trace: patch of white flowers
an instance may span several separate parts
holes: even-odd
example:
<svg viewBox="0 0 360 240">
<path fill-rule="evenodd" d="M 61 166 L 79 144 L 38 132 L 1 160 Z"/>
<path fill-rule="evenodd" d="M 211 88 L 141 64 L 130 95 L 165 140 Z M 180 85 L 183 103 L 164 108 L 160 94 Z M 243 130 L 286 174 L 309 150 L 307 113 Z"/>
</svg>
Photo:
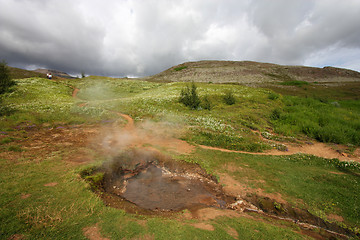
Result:
<svg viewBox="0 0 360 240">
<path fill-rule="evenodd" d="M 196 123 L 195 124 L 204 128 L 208 130 L 216 131 L 220 132 L 224 132 L 233 131 L 234 129 L 231 125 L 225 124 L 222 120 L 218 120 L 212 117 L 206 116 L 207 117 L 201 116 L 196 117 L 189 120 L 194 123 Z"/>
</svg>

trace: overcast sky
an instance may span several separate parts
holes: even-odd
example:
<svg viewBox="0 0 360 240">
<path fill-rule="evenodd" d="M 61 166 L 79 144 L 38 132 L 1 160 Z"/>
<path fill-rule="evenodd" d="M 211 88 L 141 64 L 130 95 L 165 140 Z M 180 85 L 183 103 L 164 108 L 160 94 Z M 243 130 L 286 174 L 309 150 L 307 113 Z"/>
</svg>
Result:
<svg viewBox="0 0 360 240">
<path fill-rule="evenodd" d="M 187 61 L 210 60 L 248 60 L 293 65 L 322 66 L 336 66 L 360 71 L 360 0 L 0 0 L 0 59 L 6 60 L 9 65 L 30 69 L 41 67 L 61 70 L 71 73 L 79 73 L 84 70 L 85 74 L 115 76 L 144 76 L 158 73 L 170 67 Z"/>
</svg>

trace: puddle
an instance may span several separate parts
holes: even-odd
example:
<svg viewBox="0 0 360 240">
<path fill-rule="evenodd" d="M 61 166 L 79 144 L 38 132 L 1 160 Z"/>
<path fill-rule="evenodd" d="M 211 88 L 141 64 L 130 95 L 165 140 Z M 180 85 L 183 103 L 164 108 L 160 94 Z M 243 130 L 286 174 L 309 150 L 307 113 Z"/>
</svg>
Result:
<svg viewBox="0 0 360 240">
<path fill-rule="evenodd" d="M 192 179 L 188 177 L 175 175 L 167 170 L 151 164 L 148 168 L 126 181 L 123 192 L 121 196 L 140 207 L 145 209 L 154 210 L 163 210 L 178 211 L 187 208 L 191 208 L 198 205 L 203 205 L 221 207 L 225 206 L 225 201 L 217 198 L 211 191 L 207 190 L 203 183 L 198 179 Z"/>
<path fill-rule="evenodd" d="M 91 179 L 93 190 L 102 192 L 100 195 L 107 204 L 113 207 L 121 208 L 127 210 L 144 213 L 144 211 L 163 212 L 180 211 L 186 209 L 195 209 L 205 207 L 227 208 L 227 203 L 235 202 L 235 198 L 224 194 L 221 187 L 213 176 L 209 175 L 197 165 L 182 162 L 178 162 L 172 159 L 168 159 L 156 152 L 133 149 L 117 156 L 92 173 Z"/>
</svg>

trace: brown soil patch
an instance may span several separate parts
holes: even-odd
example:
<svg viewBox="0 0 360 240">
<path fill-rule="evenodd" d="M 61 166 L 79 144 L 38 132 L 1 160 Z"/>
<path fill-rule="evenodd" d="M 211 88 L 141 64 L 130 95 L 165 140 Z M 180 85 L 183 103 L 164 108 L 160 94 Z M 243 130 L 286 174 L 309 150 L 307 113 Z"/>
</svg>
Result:
<svg viewBox="0 0 360 240">
<path fill-rule="evenodd" d="M 327 216 L 329 218 L 327 219 L 334 220 L 339 222 L 343 222 L 344 220 L 345 219 L 341 216 L 335 214 L 331 214 Z"/>
<path fill-rule="evenodd" d="M 23 194 L 25 193 L 21 194 L 21 199 L 26 199 L 30 197 L 32 195 L 30 194 Z"/>
<path fill-rule="evenodd" d="M 331 173 L 337 175 L 344 175 L 346 173 L 340 172 L 335 172 L 331 171 L 328 173 Z"/>
<path fill-rule="evenodd" d="M 263 189 L 257 188 L 259 189 L 255 189 L 255 194 L 262 197 L 267 197 L 272 199 L 279 203 L 281 203 L 286 204 L 287 202 L 287 201 L 283 199 L 281 194 L 277 193 L 266 193 Z"/>
<path fill-rule="evenodd" d="M 226 209 L 206 208 L 201 208 L 203 209 L 198 209 L 194 211 L 191 211 L 191 214 L 184 214 L 184 217 L 190 219 L 197 219 L 205 221 L 214 219 L 218 217 L 224 217 L 222 216 L 229 217 L 238 217 L 242 216 L 237 212 L 232 210 Z"/>
<path fill-rule="evenodd" d="M 91 240 L 109 240 L 109 238 L 105 238 L 101 236 L 100 230 L 98 224 L 95 225 L 91 227 L 87 227 L 83 229 L 83 233 L 85 237 Z"/>
<path fill-rule="evenodd" d="M 82 107 L 88 106 L 87 105 L 87 103 L 82 103 L 77 106 Z"/>
<path fill-rule="evenodd" d="M 244 198 L 248 193 L 255 194 L 262 197 L 267 197 L 273 199 L 277 202 L 286 204 L 288 202 L 278 193 L 267 193 L 262 189 L 259 188 L 257 189 L 250 188 L 245 184 L 239 182 L 227 174 L 223 173 L 221 173 L 220 175 L 219 173 L 220 179 L 220 183 L 224 185 L 223 189 L 225 192 L 227 194 L 235 196 L 239 196 L 240 198 Z"/>
<path fill-rule="evenodd" d="M 224 169 L 230 172 L 234 172 L 239 170 L 243 170 L 242 169 L 241 167 L 236 165 L 235 163 L 231 162 L 230 163 L 226 163 L 224 166 Z"/>
<path fill-rule="evenodd" d="M 248 191 L 250 190 L 248 186 L 237 181 L 227 174 L 223 173 L 221 173 L 220 175 L 219 173 L 220 179 L 220 183 L 223 184 L 223 190 L 227 193 L 234 196 L 241 196 L 239 197 L 245 196 Z"/>
<path fill-rule="evenodd" d="M 127 121 L 127 123 L 125 127 L 126 130 L 130 130 L 134 129 L 134 120 L 128 115 L 120 113 L 116 113 Z"/>
<path fill-rule="evenodd" d="M 13 235 L 6 240 L 21 240 L 26 239 L 26 236 L 21 234 L 15 234 Z"/>
<path fill-rule="evenodd" d="M 201 222 L 200 223 L 196 223 L 190 224 L 192 226 L 196 228 L 204 230 L 213 231 L 215 230 L 213 226 L 213 225 Z"/>
<path fill-rule="evenodd" d="M 300 232 L 300 234 L 307 236 L 309 236 L 313 238 L 314 239 L 321 240 L 325 240 L 329 238 L 326 238 L 318 233 L 314 232 L 315 231 L 306 230 L 302 229 Z"/>
<path fill-rule="evenodd" d="M 73 90 L 72 96 L 73 98 L 77 98 L 77 95 L 80 89 L 76 88 Z"/>
<path fill-rule="evenodd" d="M 225 230 L 228 234 L 236 239 L 238 239 L 239 236 L 237 231 L 233 228 L 229 227 L 228 226 Z"/>
<path fill-rule="evenodd" d="M 45 184 L 43 185 L 49 187 L 53 187 L 59 184 L 56 182 L 52 182 L 50 183 Z"/>
<path fill-rule="evenodd" d="M 87 163 L 92 161 L 92 156 L 88 155 L 87 153 L 79 152 L 80 153 L 76 153 L 73 155 L 68 157 L 70 158 L 66 159 L 70 162 L 78 164 L 82 164 Z"/>
<path fill-rule="evenodd" d="M 147 220 L 137 220 L 136 222 L 140 225 L 144 227 L 148 226 L 147 225 Z"/>
<path fill-rule="evenodd" d="M 16 145 L 21 147 L 22 151 L 0 151 L 0 158 L 6 159 L 14 162 L 23 161 L 41 161 L 50 157 L 57 153 L 67 162 L 82 163 L 88 162 L 92 160 L 92 156 L 86 155 L 81 157 L 79 156 L 73 158 L 74 154 L 84 149 L 99 149 L 98 143 L 92 141 L 99 131 L 100 127 L 97 125 L 78 125 L 51 127 L 45 125 L 43 126 L 38 126 L 30 129 L 26 128 L 21 131 L 12 131 L 8 133 L 8 136 L 16 139 L 9 145 Z"/>
</svg>

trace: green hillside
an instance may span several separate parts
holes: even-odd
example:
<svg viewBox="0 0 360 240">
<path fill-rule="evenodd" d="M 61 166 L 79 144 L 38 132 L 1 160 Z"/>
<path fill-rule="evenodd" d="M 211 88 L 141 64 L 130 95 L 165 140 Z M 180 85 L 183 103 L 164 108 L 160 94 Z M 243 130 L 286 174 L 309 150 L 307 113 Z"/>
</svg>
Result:
<svg viewBox="0 0 360 240">
<path fill-rule="evenodd" d="M 2 192 L 0 199 L 0 232 L 3 239 L 92 239 L 90 235 L 112 239 L 295 239 L 360 237 L 360 189 L 359 185 L 360 107 L 358 88 L 360 73 L 348 70 L 329 68 L 322 69 L 247 62 L 198 62 L 179 65 L 157 75 L 142 79 L 122 79 L 92 76 L 80 79 L 57 79 L 53 81 L 39 77 L 20 77 L 22 71 L 11 72 L 17 84 L 12 91 L 2 96 L 0 123 L 0 185 Z M 184 172 L 201 167 L 219 186 L 231 201 L 226 209 L 203 206 L 198 209 L 185 209 L 173 212 L 147 211 L 133 207 L 115 208 L 110 206 L 126 206 L 106 198 L 107 194 L 102 192 L 101 168 L 125 152 L 128 148 L 155 151 L 162 156 L 164 166 L 187 166 Z M 287 148 L 316 145 L 326 145 L 337 157 L 325 158 L 305 153 L 287 154 Z M 196 93 L 200 100 L 198 107 L 191 109 L 179 101 L 182 92 L 189 88 L 191 80 L 195 82 Z M 240 204 L 231 211 L 229 206 L 236 203 Z M 326 91 L 322 91 L 326 84 L 330 84 Z M 341 156 L 347 161 L 338 161 Z M 131 127 L 130 116 L 134 123 Z"/>
</svg>

